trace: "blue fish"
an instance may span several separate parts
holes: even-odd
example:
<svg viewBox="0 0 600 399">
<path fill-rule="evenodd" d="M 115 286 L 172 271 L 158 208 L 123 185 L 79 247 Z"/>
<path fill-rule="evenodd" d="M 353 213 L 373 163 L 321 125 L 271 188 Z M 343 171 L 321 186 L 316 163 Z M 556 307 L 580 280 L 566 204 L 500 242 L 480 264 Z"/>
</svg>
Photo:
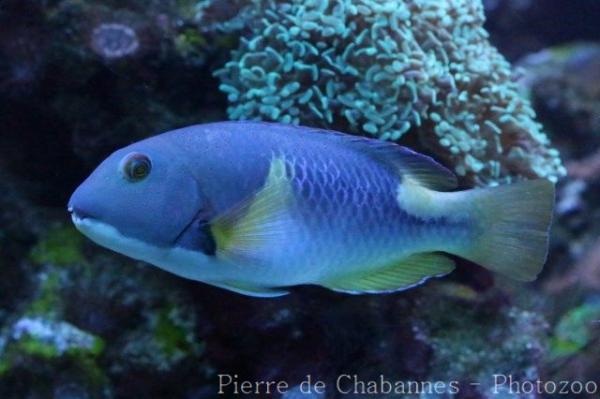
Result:
<svg viewBox="0 0 600 399">
<path fill-rule="evenodd" d="M 543 179 L 490 188 L 456 191 L 456 176 L 428 157 L 392 143 L 313 128 L 261 122 L 221 122 L 183 128 L 135 143 L 113 153 L 76 189 L 68 204 L 75 226 L 97 244 L 181 276 L 251 296 L 272 297 L 288 293 L 287 287 L 309 283 L 348 293 L 384 293 L 407 289 L 451 272 L 456 265 L 448 253 L 466 259 L 519 281 L 532 281 L 542 269 L 547 253 L 549 228 L 554 206 L 554 184 Z"/>
</svg>

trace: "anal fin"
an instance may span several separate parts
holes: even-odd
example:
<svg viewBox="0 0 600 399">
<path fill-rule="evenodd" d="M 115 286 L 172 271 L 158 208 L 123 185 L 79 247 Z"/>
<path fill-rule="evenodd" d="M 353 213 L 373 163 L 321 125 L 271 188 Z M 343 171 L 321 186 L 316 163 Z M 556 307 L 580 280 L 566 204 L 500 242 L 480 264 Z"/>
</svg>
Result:
<svg viewBox="0 0 600 399">
<path fill-rule="evenodd" d="M 408 289 L 421 284 L 431 277 L 440 277 L 449 273 L 454 270 L 454 261 L 442 254 L 436 253 L 419 253 L 408 257 L 389 265 L 376 270 L 362 273 L 355 273 L 320 284 L 332 290 L 353 294 L 370 293 L 388 293 Z"/>
</svg>

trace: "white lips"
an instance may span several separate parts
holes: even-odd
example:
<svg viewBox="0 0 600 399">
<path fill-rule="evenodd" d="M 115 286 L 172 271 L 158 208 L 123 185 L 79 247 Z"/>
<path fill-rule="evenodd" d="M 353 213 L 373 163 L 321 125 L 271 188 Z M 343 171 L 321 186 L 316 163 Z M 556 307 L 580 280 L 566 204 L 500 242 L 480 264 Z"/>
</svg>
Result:
<svg viewBox="0 0 600 399">
<path fill-rule="evenodd" d="M 79 229 L 79 225 L 82 224 L 84 219 L 79 217 L 76 213 L 71 213 L 71 218 L 76 227 Z"/>
<path fill-rule="evenodd" d="M 207 275 L 215 267 L 206 267 L 210 260 L 205 254 L 181 248 L 166 248 L 158 247 L 137 239 L 125 236 L 117 229 L 110 225 L 89 217 L 82 218 L 73 212 L 71 216 L 74 224 L 79 231 L 96 243 L 102 246 L 129 257 L 147 262 L 160 268 L 185 278 L 201 281 L 206 281 Z"/>
<path fill-rule="evenodd" d="M 77 229 L 93 241 L 100 245 L 127 256 L 141 260 L 148 260 L 149 255 L 155 253 L 159 248 L 154 247 L 139 240 L 125 236 L 114 227 L 110 225 L 93 218 L 87 217 L 79 217 L 76 213 L 72 213 L 72 220 Z"/>
</svg>

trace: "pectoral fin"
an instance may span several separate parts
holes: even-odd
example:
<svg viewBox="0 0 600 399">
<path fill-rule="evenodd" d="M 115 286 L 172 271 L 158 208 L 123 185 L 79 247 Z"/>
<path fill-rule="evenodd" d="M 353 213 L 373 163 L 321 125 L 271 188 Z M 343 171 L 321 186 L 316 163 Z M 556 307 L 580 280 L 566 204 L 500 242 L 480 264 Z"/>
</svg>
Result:
<svg viewBox="0 0 600 399">
<path fill-rule="evenodd" d="M 239 262 L 258 262 L 265 249 L 271 245 L 280 244 L 284 241 L 292 226 L 289 215 L 289 202 L 293 198 L 292 188 L 286 173 L 285 161 L 280 158 L 272 159 L 269 172 L 264 185 L 258 192 L 224 214 L 211 221 L 211 231 L 214 237 L 216 245 L 216 256 Z"/>
<path fill-rule="evenodd" d="M 407 289 L 423 283 L 429 278 L 434 277 L 439 277 L 450 273 L 454 268 L 454 262 L 449 258 L 441 254 L 435 253 L 422 253 L 410 256 L 392 264 L 370 272 L 364 273 L 356 273 L 329 281 L 320 284 L 332 290 L 355 294 L 366 293 L 388 293 Z"/>
</svg>

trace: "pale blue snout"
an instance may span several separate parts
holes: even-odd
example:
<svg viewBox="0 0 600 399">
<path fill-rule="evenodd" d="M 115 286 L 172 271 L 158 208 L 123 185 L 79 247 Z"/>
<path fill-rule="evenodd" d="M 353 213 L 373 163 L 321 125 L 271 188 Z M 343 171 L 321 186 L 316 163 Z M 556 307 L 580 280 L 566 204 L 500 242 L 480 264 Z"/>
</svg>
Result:
<svg viewBox="0 0 600 399">
<path fill-rule="evenodd" d="M 158 247 L 170 247 L 174 241 L 190 224 L 202 205 L 199 187 L 186 168 L 163 145 L 146 142 L 140 142 L 115 152 L 99 165 L 91 174 L 73 193 L 68 203 L 68 209 L 76 226 L 85 234 L 82 223 L 87 227 L 99 224 L 112 228 L 125 237 L 139 240 Z"/>
<path fill-rule="evenodd" d="M 94 201 L 94 194 L 91 190 L 90 186 L 82 183 L 74 192 L 71 196 L 68 203 L 67 208 L 73 219 L 73 220 L 90 218 L 99 220 L 102 216 L 102 210 L 100 204 L 96 201 Z"/>
</svg>

